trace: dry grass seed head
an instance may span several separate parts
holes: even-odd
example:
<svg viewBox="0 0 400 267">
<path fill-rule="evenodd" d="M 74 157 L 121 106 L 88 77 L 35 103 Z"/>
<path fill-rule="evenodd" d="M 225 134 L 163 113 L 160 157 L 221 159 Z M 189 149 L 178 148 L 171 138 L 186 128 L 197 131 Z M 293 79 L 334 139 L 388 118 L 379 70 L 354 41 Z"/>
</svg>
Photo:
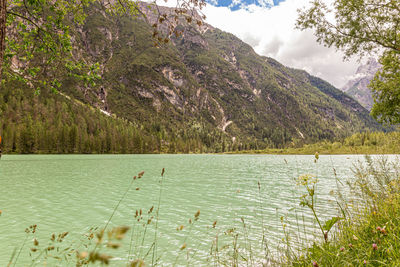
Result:
<svg viewBox="0 0 400 267">
<path fill-rule="evenodd" d="M 107 245 L 107 247 L 114 249 L 116 249 L 120 247 L 121 245 L 117 243 L 108 242 Z"/>
<path fill-rule="evenodd" d="M 195 214 L 194 216 L 195 220 L 198 220 L 198 218 L 200 214 L 200 210 L 198 210 Z"/>
<path fill-rule="evenodd" d="M 86 258 L 88 256 L 88 252 L 84 251 L 85 252 L 78 252 L 77 250 L 77 258 L 81 260 Z"/>
<path fill-rule="evenodd" d="M 130 262 L 129 266 L 132 267 L 145 267 L 145 263 L 144 261 L 140 259 L 137 259 L 135 260 L 131 262 Z"/>
</svg>

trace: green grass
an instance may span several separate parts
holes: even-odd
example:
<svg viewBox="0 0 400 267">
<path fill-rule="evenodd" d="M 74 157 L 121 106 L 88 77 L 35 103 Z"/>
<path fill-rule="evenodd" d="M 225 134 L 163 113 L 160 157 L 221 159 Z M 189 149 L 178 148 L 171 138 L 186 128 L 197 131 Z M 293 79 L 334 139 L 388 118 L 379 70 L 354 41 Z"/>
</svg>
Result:
<svg viewBox="0 0 400 267">
<path fill-rule="evenodd" d="M 365 208 L 361 213 L 347 220 L 340 225 L 335 238 L 328 243 L 322 242 L 317 242 L 312 245 L 304 255 L 298 257 L 292 261 L 292 266 L 311 266 L 314 262 L 321 266 L 400 266 L 400 195 L 396 193 L 387 198 L 377 202 L 374 210 L 369 207 Z"/>
<path fill-rule="evenodd" d="M 400 266 L 400 183 L 399 168 L 396 163 L 390 163 L 387 159 L 383 158 L 376 160 L 366 157 L 366 164 L 354 165 L 355 180 L 348 184 L 356 198 L 350 209 L 343 213 L 346 217 L 337 224 L 336 231 L 328 242 L 324 242 L 316 240 L 310 248 L 304 248 L 303 252 L 288 260 L 290 266 Z"/>
</svg>

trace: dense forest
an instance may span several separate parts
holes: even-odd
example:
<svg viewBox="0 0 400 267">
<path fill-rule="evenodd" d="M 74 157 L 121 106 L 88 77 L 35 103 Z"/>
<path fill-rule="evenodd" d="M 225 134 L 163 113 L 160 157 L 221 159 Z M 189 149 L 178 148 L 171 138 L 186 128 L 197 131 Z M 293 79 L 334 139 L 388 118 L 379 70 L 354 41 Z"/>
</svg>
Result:
<svg viewBox="0 0 400 267">
<path fill-rule="evenodd" d="M 221 132 L 205 128 L 200 124 L 194 125 L 188 129 L 184 129 L 171 136 L 160 124 L 142 125 L 135 125 L 131 122 L 104 114 L 100 111 L 62 94 L 49 91 L 42 91 L 38 96 L 30 89 L 5 88 L 1 89 L 0 102 L 2 148 L 4 153 L 157 153 L 222 152 L 231 150 L 256 149 L 257 145 L 253 143 L 242 144 L 235 142 Z"/>
</svg>

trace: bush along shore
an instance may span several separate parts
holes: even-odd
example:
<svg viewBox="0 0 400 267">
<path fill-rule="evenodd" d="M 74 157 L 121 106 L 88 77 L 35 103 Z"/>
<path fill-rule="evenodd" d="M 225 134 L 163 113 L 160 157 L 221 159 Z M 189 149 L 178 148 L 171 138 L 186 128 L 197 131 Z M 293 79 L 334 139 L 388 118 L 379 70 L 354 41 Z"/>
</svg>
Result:
<svg viewBox="0 0 400 267">
<path fill-rule="evenodd" d="M 239 151 L 225 152 L 231 154 L 293 154 L 313 155 L 317 151 L 321 154 L 378 154 L 397 154 L 400 150 L 400 131 L 388 132 L 390 133 L 378 132 L 367 132 L 357 133 L 345 138 L 340 139 L 333 141 L 326 140 L 311 144 L 304 144 L 300 143 L 295 140 L 292 144 L 285 148 L 269 148 L 262 150 L 255 150 Z"/>
</svg>

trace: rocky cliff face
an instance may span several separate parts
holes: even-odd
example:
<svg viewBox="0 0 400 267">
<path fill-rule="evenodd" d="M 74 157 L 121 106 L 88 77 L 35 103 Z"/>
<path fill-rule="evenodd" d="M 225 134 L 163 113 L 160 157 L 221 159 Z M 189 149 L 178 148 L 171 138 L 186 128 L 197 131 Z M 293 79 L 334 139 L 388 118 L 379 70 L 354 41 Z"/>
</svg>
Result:
<svg viewBox="0 0 400 267">
<path fill-rule="evenodd" d="M 231 34 L 219 30 L 207 24 L 187 23 L 182 19 L 177 29 L 182 33 L 177 36 L 172 36 L 170 42 L 160 48 L 154 47 L 152 37 L 152 21 L 157 18 L 151 16 L 146 20 L 128 17 L 111 17 L 97 8 L 92 8 L 85 25 L 75 30 L 75 39 L 81 44 L 76 47 L 76 55 L 88 62 L 99 62 L 102 77 L 94 88 L 79 87 L 72 81 L 66 78 L 62 92 L 109 113 L 128 120 L 142 126 L 144 131 L 149 127 L 160 126 L 167 132 L 176 134 L 178 138 L 190 133 L 215 131 L 230 138 L 235 143 L 251 143 L 256 147 L 261 148 L 266 146 L 277 147 L 343 136 L 357 131 L 379 128 L 363 107 L 329 84 L 302 71 L 285 67 L 273 59 L 257 55 L 252 48 Z"/>
<path fill-rule="evenodd" d="M 354 76 L 341 90 L 345 92 L 351 96 L 359 102 L 363 106 L 367 109 L 371 110 L 373 104 L 373 100 L 371 92 L 368 86 L 370 82 L 373 78 L 375 74 L 380 68 L 380 64 L 374 58 L 370 58 L 367 62 L 359 67 L 356 72 Z"/>
</svg>

